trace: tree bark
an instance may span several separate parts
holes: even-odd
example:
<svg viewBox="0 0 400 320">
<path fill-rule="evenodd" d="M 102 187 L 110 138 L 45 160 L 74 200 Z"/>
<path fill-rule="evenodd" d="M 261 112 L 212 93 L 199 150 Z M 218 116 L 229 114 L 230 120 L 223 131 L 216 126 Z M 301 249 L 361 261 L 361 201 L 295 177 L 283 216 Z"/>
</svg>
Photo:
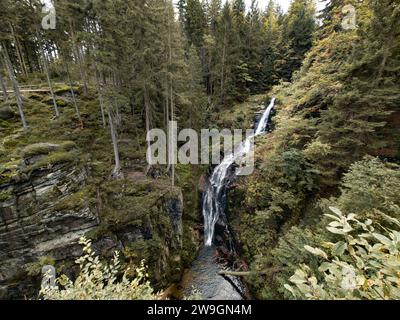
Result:
<svg viewBox="0 0 400 320">
<path fill-rule="evenodd" d="M 107 107 L 107 112 L 108 114 L 110 131 L 114 153 L 115 165 L 113 170 L 112 175 L 114 178 L 118 179 L 122 177 L 119 153 L 117 137 L 113 119 L 110 106 L 109 104 Z"/>
<path fill-rule="evenodd" d="M 226 25 L 225 27 L 224 37 L 223 44 L 222 60 L 221 73 L 221 89 L 220 87 L 221 93 L 221 103 L 225 104 L 224 103 L 225 97 L 224 99 L 225 93 L 224 95 L 225 85 L 225 65 L 226 47 L 226 32 L 227 34 Z"/>
<path fill-rule="evenodd" d="M 174 115 L 175 111 L 174 100 L 173 83 L 172 72 L 170 75 L 170 96 L 171 116 L 171 121 L 174 121 Z M 168 35 L 169 55 L 169 63 L 171 67 L 172 65 L 172 47 L 171 32 L 170 19 L 168 19 Z M 171 183 L 173 187 L 175 184 L 175 165 L 174 163 L 170 163 L 171 167 Z M 170 137 L 169 137 L 171 145 L 175 145 L 176 141 L 172 141 L 174 140 L 173 133 L 172 132 Z M 172 155 L 173 159 L 175 159 L 175 155 Z"/>
<path fill-rule="evenodd" d="M 76 44 L 74 31 L 71 21 L 70 23 L 70 29 L 74 55 L 79 65 L 79 69 L 82 81 L 83 81 L 83 86 L 84 94 L 87 95 L 88 91 L 88 87 L 87 83 L 86 74 L 84 67 L 82 63 L 82 59 L 83 59 L 81 55 L 80 49 L 78 44 Z"/>
<path fill-rule="evenodd" d="M 281 271 L 281 268 L 272 268 L 270 269 L 269 269 L 261 271 L 252 271 L 244 272 L 230 271 L 222 270 L 224 271 L 219 271 L 218 274 L 222 276 L 230 276 L 243 277 L 248 276 L 252 274 L 259 275 L 268 275 Z"/>
<path fill-rule="evenodd" d="M 148 132 L 149 134 L 150 128 L 150 113 L 149 100 L 148 93 L 146 88 L 144 88 L 144 98 L 145 116 L 146 133 L 146 139 L 147 137 Z M 146 169 L 146 175 L 147 175 L 151 167 L 151 160 L 153 159 L 148 159 L 149 161 L 148 165 Z M 147 142 L 148 150 L 150 150 L 151 144 L 149 140 L 147 138 Z"/>
<path fill-rule="evenodd" d="M 66 69 L 68 80 L 70 86 L 70 90 L 71 92 L 74 105 L 78 119 L 80 127 L 81 128 L 83 128 L 83 123 L 79 108 L 77 104 L 77 102 L 75 94 L 73 87 L 69 70 L 68 64 L 66 61 Z"/>
<path fill-rule="evenodd" d="M 46 76 L 50 90 L 51 95 L 55 112 L 56 117 L 58 118 L 60 115 L 54 92 L 53 87 L 50 76 L 49 71 L 47 60 L 42 44 L 41 38 L 39 34 L 39 32 L 37 29 L 37 37 L 39 41 L 40 52 L 42 57 L 43 65 Z"/>
<path fill-rule="evenodd" d="M 28 125 L 24 114 L 23 107 L 23 102 L 22 97 L 19 90 L 19 86 L 16 78 L 14 72 L 11 62 L 9 58 L 7 50 L 5 48 L 3 49 L 0 45 L 0 49 L 2 49 L 6 66 L 9 74 L 9 76 L 12 82 L 18 108 L 24 130 L 28 130 Z"/>
<path fill-rule="evenodd" d="M 2 75 L 1 74 L 0 72 L 0 82 L 1 88 L 3 93 L 4 101 L 8 100 L 8 96 L 7 89 L 5 83 L 5 82 Z"/>
<path fill-rule="evenodd" d="M 96 83 L 98 94 L 100 106 L 102 119 L 103 126 L 104 128 L 106 127 L 106 123 L 104 107 L 104 101 L 103 96 L 101 90 L 99 75 L 98 70 L 96 65 L 95 67 L 95 71 Z"/>
<path fill-rule="evenodd" d="M 27 69 L 25 61 L 23 58 L 22 51 L 18 40 L 15 34 L 14 28 L 12 24 L 10 22 L 9 24 L 12 36 L 14 41 L 17 54 L 20 64 L 22 72 L 26 77 L 27 73 Z"/>
</svg>

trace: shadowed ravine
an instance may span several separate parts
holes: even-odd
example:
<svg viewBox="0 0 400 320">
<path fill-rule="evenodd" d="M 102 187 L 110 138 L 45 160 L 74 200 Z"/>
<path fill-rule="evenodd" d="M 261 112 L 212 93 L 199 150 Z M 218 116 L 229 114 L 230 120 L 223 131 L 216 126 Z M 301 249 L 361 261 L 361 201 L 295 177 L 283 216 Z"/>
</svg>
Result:
<svg viewBox="0 0 400 320">
<path fill-rule="evenodd" d="M 205 245 L 192 265 L 191 272 L 191 280 L 187 288 L 188 293 L 194 289 L 205 299 L 210 300 L 239 300 L 243 298 L 245 294 L 245 289 L 240 279 L 233 277 L 223 277 L 217 272 L 228 268 L 216 260 L 217 250 L 213 245 L 215 233 L 215 226 L 219 219 L 225 215 L 225 202 L 226 192 L 230 181 L 229 174 L 232 167 L 237 160 L 244 157 L 251 149 L 251 140 L 257 136 L 265 132 L 269 121 L 271 112 L 274 107 L 275 99 L 274 97 L 267 108 L 264 112 L 257 126 L 254 134 L 241 143 L 235 154 L 231 154 L 225 157 L 221 163 L 214 170 L 208 181 L 207 188 L 203 197 L 203 206 L 202 210 L 204 219 L 204 237 Z"/>
</svg>

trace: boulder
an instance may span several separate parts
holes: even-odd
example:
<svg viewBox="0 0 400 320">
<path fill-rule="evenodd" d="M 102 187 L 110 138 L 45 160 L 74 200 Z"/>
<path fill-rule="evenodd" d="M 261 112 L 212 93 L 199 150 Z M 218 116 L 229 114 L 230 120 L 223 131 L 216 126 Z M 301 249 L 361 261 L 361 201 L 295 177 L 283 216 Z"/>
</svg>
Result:
<svg viewBox="0 0 400 320">
<path fill-rule="evenodd" d="M 14 118 L 15 114 L 11 107 L 7 106 L 3 106 L 5 107 L 0 107 L 0 119 L 3 120 L 9 120 Z"/>
</svg>

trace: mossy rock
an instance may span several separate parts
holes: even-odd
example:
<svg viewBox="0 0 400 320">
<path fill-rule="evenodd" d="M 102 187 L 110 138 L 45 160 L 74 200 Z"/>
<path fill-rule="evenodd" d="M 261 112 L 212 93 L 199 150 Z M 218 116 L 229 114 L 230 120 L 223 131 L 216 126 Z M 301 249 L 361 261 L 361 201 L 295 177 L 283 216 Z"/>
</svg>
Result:
<svg viewBox="0 0 400 320">
<path fill-rule="evenodd" d="M 28 96 L 29 99 L 37 101 L 41 101 L 43 98 L 44 97 L 40 94 L 36 93 L 30 93 Z"/>
<path fill-rule="evenodd" d="M 13 195 L 12 193 L 12 189 L 10 188 L 4 190 L 0 190 L 0 202 L 6 202 L 12 199 Z"/>
<path fill-rule="evenodd" d="M 27 146 L 23 149 L 21 154 L 22 158 L 28 158 L 39 155 L 46 155 L 54 151 L 59 150 L 60 146 L 58 144 L 46 143 L 38 143 L 30 145 Z"/>
<path fill-rule="evenodd" d="M 47 155 L 55 151 L 70 151 L 74 149 L 76 149 L 76 144 L 72 141 L 66 141 L 60 144 L 48 143 L 37 143 L 30 145 L 26 146 L 22 151 L 21 155 L 24 159 L 32 157 L 38 155 Z"/>
<path fill-rule="evenodd" d="M 43 169 L 47 169 L 56 165 L 70 162 L 71 163 L 78 160 L 79 158 L 78 153 L 76 152 L 57 151 L 51 153 L 44 157 L 42 157 L 38 159 L 32 164 L 26 167 L 22 172 L 31 172 L 35 170 Z"/>
<path fill-rule="evenodd" d="M 95 189 L 91 186 L 86 186 L 75 193 L 60 200 L 54 207 L 54 211 L 64 211 L 79 210 L 88 207 L 95 206 L 96 202 L 95 195 Z"/>
<path fill-rule="evenodd" d="M 18 169 L 20 162 L 20 160 L 16 160 L 0 164 L 0 185 L 8 183 L 18 176 Z"/>
<path fill-rule="evenodd" d="M 15 114 L 12 108 L 8 106 L 5 106 L 0 108 L 0 120 L 9 120 L 14 118 L 15 116 Z"/>
</svg>

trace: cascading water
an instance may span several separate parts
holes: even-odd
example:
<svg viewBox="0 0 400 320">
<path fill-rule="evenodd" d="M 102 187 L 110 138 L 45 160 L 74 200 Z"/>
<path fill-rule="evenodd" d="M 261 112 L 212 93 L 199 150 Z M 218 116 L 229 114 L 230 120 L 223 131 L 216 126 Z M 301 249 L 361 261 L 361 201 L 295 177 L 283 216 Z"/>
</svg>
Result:
<svg viewBox="0 0 400 320">
<path fill-rule="evenodd" d="M 255 134 L 249 137 L 239 145 L 236 152 L 226 156 L 221 163 L 214 170 L 210 178 L 210 182 L 204 195 L 202 211 L 204 219 L 204 228 L 205 246 L 212 246 L 214 235 L 215 225 L 221 215 L 224 211 L 224 204 L 221 200 L 226 191 L 226 182 L 229 170 L 234 163 L 239 159 L 241 159 L 249 152 L 252 145 L 250 141 L 257 136 L 265 132 L 270 116 L 270 115 L 275 103 L 275 98 L 273 98 L 268 107 L 264 112 L 255 132 Z"/>
<path fill-rule="evenodd" d="M 275 99 L 272 100 L 269 107 L 265 110 L 253 135 L 244 141 L 239 145 L 235 154 L 226 155 L 221 164 L 214 170 L 203 198 L 203 211 L 205 226 L 205 246 L 201 249 L 197 258 L 193 261 L 192 266 L 188 272 L 186 280 L 182 284 L 183 289 L 182 293 L 187 296 L 193 294 L 193 288 L 204 300 L 241 300 L 246 298 L 246 288 L 241 279 L 233 276 L 224 276 L 218 275 L 219 271 L 229 269 L 228 261 L 224 261 L 224 258 L 218 260 L 218 249 L 213 246 L 214 231 L 215 225 L 220 216 L 223 217 L 225 206 L 225 199 L 227 186 L 231 177 L 232 167 L 235 161 L 246 155 L 251 150 L 253 137 L 265 132 L 271 112 L 274 106 Z"/>
</svg>

